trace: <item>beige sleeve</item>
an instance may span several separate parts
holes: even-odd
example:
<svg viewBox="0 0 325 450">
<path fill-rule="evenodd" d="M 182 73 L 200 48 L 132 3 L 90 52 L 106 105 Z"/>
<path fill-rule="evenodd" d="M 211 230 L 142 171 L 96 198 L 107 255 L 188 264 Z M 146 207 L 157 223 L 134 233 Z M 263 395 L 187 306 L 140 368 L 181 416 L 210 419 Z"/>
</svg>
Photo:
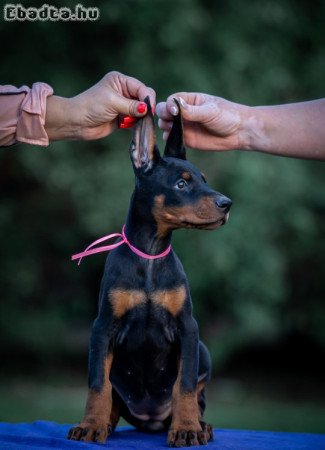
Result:
<svg viewBox="0 0 325 450">
<path fill-rule="evenodd" d="M 32 88 L 25 86 L 18 88 L 10 85 L 0 86 L 0 146 L 9 146 L 19 142 L 43 146 L 49 146 L 49 140 L 44 127 L 45 123 L 46 105 L 47 97 L 53 94 L 53 89 L 45 83 L 38 82 L 33 84 Z"/>
</svg>

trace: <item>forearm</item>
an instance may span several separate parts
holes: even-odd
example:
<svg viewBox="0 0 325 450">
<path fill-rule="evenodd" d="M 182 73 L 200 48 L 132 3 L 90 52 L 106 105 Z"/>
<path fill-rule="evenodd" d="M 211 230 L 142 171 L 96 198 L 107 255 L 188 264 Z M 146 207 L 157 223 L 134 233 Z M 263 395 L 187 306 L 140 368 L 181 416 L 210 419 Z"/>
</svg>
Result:
<svg viewBox="0 0 325 450">
<path fill-rule="evenodd" d="M 272 154 L 300 158 L 325 160 L 325 99 L 319 99 L 314 101 L 276 106 L 253 107 L 248 109 L 247 114 L 244 120 L 243 147 L 247 150 L 259 151 Z"/>
<path fill-rule="evenodd" d="M 45 123 L 45 129 L 50 141 L 65 140 L 72 140 L 80 138 L 80 125 L 75 117 L 75 110 L 72 105 L 74 99 L 65 98 L 53 95 L 47 99 Z"/>
</svg>

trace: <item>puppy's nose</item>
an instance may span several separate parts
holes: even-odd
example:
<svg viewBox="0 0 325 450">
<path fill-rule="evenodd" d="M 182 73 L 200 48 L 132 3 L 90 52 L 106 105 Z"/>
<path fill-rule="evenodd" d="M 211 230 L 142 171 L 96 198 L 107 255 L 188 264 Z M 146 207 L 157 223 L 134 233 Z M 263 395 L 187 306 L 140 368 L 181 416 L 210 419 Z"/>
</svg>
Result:
<svg viewBox="0 0 325 450">
<path fill-rule="evenodd" d="M 227 213 L 229 211 L 232 204 L 232 200 L 227 197 L 222 195 L 218 195 L 215 201 L 215 202 L 218 208 L 222 209 L 223 211 L 223 212 Z"/>
</svg>

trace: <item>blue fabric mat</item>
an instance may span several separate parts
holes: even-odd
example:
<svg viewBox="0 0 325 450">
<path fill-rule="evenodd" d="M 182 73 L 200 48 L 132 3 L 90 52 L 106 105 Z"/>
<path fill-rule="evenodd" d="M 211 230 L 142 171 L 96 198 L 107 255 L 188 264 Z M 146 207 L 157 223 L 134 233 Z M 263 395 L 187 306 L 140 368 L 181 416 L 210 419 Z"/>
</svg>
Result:
<svg viewBox="0 0 325 450">
<path fill-rule="evenodd" d="M 66 440 L 65 437 L 71 425 L 60 425 L 53 422 L 37 421 L 33 423 L 20 423 L 16 424 L 0 423 L 0 450 L 28 450 L 35 449 L 39 450 L 52 448 L 63 449 L 85 449 L 92 450 L 102 448 L 129 450 L 166 450 L 166 434 L 151 435 L 138 432 L 130 427 L 120 427 L 104 444 L 90 444 Z M 325 435 L 311 434 L 251 431 L 231 430 L 215 430 L 215 440 L 208 444 L 207 450 L 325 450 Z"/>
</svg>

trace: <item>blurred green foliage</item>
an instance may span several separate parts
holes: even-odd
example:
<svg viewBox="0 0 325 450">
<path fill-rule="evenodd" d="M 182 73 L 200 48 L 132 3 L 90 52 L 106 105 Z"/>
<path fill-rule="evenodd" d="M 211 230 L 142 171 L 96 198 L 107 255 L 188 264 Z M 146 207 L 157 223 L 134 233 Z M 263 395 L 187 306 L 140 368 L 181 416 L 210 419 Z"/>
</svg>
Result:
<svg viewBox="0 0 325 450">
<path fill-rule="evenodd" d="M 324 433 L 324 405 L 314 399 L 305 399 L 295 400 L 281 393 L 281 398 L 279 398 L 277 389 L 267 390 L 263 387 L 256 385 L 256 380 L 252 383 L 245 383 L 229 379 L 221 379 L 216 385 L 209 384 L 207 394 L 207 408 L 205 416 L 207 422 L 218 428 L 228 428 L 281 431 L 299 431 L 311 433 Z M 30 378 L 15 377 L 5 384 L 3 379 L 0 388 L 0 421 L 17 422 L 30 422 L 40 419 L 54 421 L 61 423 L 74 423 L 83 416 L 87 393 L 85 388 L 86 382 L 86 374 L 82 379 L 70 374 L 62 374 L 54 380 L 53 375 Z M 122 418 L 119 422 L 119 426 L 129 424 Z M 268 385 L 271 380 L 267 380 Z"/>
<path fill-rule="evenodd" d="M 86 0 L 83 5 L 100 7 L 100 19 L 95 22 L 0 22 L 0 34 L 2 43 L 1 84 L 30 85 L 36 81 L 48 82 L 59 96 L 73 96 L 92 85 L 108 71 L 117 70 L 136 77 L 155 89 L 159 100 L 179 90 L 206 92 L 250 105 L 273 104 L 323 97 L 325 66 L 324 50 L 325 40 L 324 28 L 325 2 L 318 0 L 312 2 L 287 0 L 265 1 L 163 0 Z M 225 367 L 237 350 L 256 342 L 276 343 L 283 336 L 297 332 L 325 348 L 324 218 L 325 206 L 324 167 L 321 163 L 239 152 L 220 154 L 189 151 L 187 157 L 204 171 L 211 186 L 232 198 L 234 203 L 228 224 L 216 232 L 182 231 L 175 232 L 173 246 L 183 262 L 190 281 L 195 313 L 201 328 L 201 334 L 211 350 L 215 369 Z M 0 150 L 0 219 L 1 241 L 0 278 L 1 285 L 0 328 L 3 355 L 27 356 L 45 363 L 72 355 L 85 357 L 90 324 L 96 313 L 97 295 L 105 255 L 86 259 L 79 268 L 70 262 L 70 255 L 98 237 L 119 230 L 125 219 L 134 180 L 127 152 L 132 133 L 122 130 L 102 141 L 53 143 L 46 149 L 22 145 Z M 64 0 L 50 3 L 58 6 L 75 6 L 75 2 Z M 45 2 L 34 2 L 28 5 L 39 6 Z M 163 144 L 157 130 L 161 149 Z"/>
</svg>

